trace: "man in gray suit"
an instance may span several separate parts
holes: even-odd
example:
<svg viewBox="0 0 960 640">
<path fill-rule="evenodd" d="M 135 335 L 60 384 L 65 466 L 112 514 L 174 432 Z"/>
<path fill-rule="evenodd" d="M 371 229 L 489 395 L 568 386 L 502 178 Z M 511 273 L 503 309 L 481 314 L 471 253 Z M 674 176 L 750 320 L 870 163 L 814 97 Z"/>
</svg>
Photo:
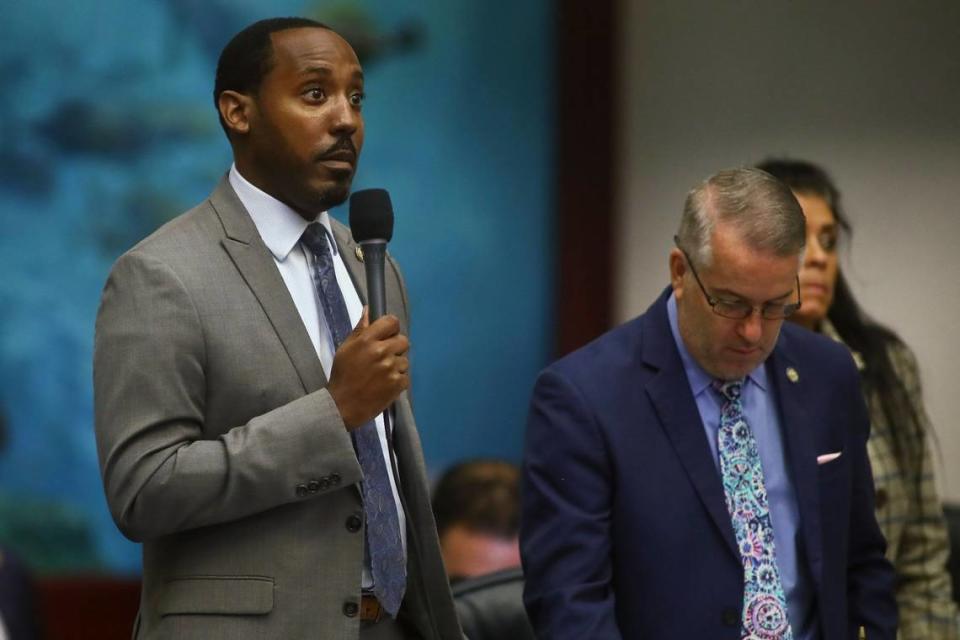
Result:
<svg viewBox="0 0 960 640">
<path fill-rule="evenodd" d="M 188 639 L 317 638 L 322 640 L 381 638 L 459 639 L 461 635 L 443 568 L 428 495 L 425 467 L 408 397 L 407 297 L 397 266 L 389 257 L 386 276 L 387 315 L 371 323 L 366 316 L 362 255 L 345 228 L 325 213 L 347 197 L 363 140 L 363 74 L 353 49 L 332 30 L 309 20 L 284 18 L 257 22 L 235 36 L 220 55 L 214 99 L 234 153 L 234 165 L 208 199 L 143 240 L 117 261 L 105 286 L 96 328 L 94 375 L 97 444 L 108 503 L 119 527 L 129 538 L 143 542 L 143 590 L 135 637 Z"/>
</svg>

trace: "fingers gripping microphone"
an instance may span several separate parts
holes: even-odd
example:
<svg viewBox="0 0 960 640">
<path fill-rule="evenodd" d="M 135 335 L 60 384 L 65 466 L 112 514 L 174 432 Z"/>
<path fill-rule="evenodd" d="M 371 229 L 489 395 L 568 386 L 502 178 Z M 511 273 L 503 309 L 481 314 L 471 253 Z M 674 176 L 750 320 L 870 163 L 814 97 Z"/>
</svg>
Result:
<svg viewBox="0 0 960 640">
<path fill-rule="evenodd" d="M 394 219 L 392 207 L 388 192 L 382 189 L 368 189 L 354 192 L 350 197 L 349 220 L 352 234 L 355 241 L 362 246 L 366 277 L 370 322 L 374 321 L 386 313 L 386 303 L 384 277 L 386 245 L 392 239 Z"/>
</svg>

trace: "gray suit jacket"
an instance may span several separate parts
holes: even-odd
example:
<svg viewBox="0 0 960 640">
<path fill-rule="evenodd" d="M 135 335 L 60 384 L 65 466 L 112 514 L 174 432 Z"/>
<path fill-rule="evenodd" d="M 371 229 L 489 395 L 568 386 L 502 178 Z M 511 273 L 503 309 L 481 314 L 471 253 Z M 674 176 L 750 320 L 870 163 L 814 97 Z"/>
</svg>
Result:
<svg viewBox="0 0 960 640">
<path fill-rule="evenodd" d="M 107 499 L 117 526 L 131 539 L 143 542 L 143 590 L 135 637 L 190 639 L 357 639 L 360 619 L 347 614 L 359 600 L 364 533 L 355 526 L 363 511 L 358 487 L 362 474 L 347 431 L 327 390 L 322 366 L 271 255 L 229 183 L 224 178 L 208 200 L 162 227 L 116 261 L 105 287 L 97 320 L 94 362 L 95 417 L 98 451 Z M 396 401 L 394 444 L 408 529 L 408 585 L 401 613 L 427 640 L 461 638 L 437 542 L 421 448 L 407 394 Z M 390 258 L 386 276 L 387 308 L 408 331 L 407 297 L 397 266 Z M 361 298 L 366 296 L 364 272 L 347 228 L 333 221 L 335 238 Z"/>
</svg>

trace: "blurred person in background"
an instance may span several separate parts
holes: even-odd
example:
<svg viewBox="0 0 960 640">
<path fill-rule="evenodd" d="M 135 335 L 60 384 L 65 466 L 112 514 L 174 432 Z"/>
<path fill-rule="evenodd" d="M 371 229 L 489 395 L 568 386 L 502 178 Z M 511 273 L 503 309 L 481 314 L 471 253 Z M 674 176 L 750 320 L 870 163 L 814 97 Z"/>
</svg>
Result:
<svg viewBox="0 0 960 640">
<path fill-rule="evenodd" d="M 435 487 L 432 504 L 437 524 L 441 550 L 450 580 L 459 618 L 465 635 L 472 640 L 533 640 L 535 636 L 523 605 L 523 574 L 520 566 L 519 535 L 520 508 L 518 467 L 508 462 L 494 459 L 474 459 L 455 464 L 442 475 Z"/>
<path fill-rule="evenodd" d="M 841 206 L 841 194 L 824 169 L 809 162 L 770 158 L 758 166 L 790 186 L 801 205 L 807 222 L 807 246 L 800 276 L 803 305 L 790 320 L 848 346 L 859 369 L 871 422 L 868 451 L 875 483 L 877 519 L 888 542 L 887 555 L 895 567 L 897 578 L 896 596 L 900 614 L 899 637 L 906 639 L 946 640 L 960 638 L 956 606 L 951 595 L 951 582 L 946 567 L 949 551 L 948 533 L 934 482 L 932 459 L 927 439 L 930 427 L 923 403 L 917 363 L 912 352 L 896 333 L 872 320 L 860 307 L 838 265 L 837 248 L 840 238 L 853 232 Z"/>
<path fill-rule="evenodd" d="M 33 582 L 29 573 L 17 557 L 0 544 L 0 640 L 34 640 L 40 637 Z M 0 453 L 4 451 L 7 440 L 5 417 L 0 412 Z"/>
<path fill-rule="evenodd" d="M 432 502 L 442 553 L 449 577 L 453 582 L 520 566 L 519 541 L 519 468 L 508 462 L 489 459 L 463 461 L 449 468 L 436 483 Z"/>
<path fill-rule="evenodd" d="M 39 624 L 32 580 L 26 568 L 12 554 L 0 547 L 0 640 L 35 640 L 40 638 Z"/>
</svg>

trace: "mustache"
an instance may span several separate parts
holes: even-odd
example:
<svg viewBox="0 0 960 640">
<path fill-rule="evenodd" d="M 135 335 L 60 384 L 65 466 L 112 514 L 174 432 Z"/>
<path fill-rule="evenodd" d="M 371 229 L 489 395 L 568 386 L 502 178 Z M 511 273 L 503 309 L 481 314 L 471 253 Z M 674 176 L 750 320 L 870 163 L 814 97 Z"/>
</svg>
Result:
<svg viewBox="0 0 960 640">
<path fill-rule="evenodd" d="M 350 137 L 342 137 L 325 150 L 317 155 L 316 160 L 324 160 L 336 154 L 340 154 L 344 152 L 349 152 L 355 159 L 357 155 L 356 147 Z"/>
</svg>

